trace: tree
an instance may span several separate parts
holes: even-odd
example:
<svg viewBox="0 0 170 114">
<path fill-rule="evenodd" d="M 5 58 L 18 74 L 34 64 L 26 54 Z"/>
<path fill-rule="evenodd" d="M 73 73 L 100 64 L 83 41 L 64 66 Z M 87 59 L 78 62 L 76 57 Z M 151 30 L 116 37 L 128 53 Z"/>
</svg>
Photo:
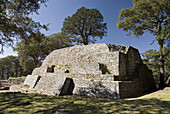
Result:
<svg viewBox="0 0 170 114">
<path fill-rule="evenodd" d="M 45 49 L 45 44 L 43 42 L 44 38 L 45 40 L 45 35 L 40 33 L 39 31 L 38 33 L 34 33 L 29 36 L 29 37 L 24 40 L 23 40 L 19 43 L 17 45 L 14 49 L 14 51 L 17 51 L 18 53 L 20 64 L 21 65 L 23 69 L 26 74 L 31 73 L 34 68 L 39 66 L 41 62 L 39 62 L 43 60 L 45 56 L 44 51 L 46 48 Z"/>
<path fill-rule="evenodd" d="M 71 16 L 72 17 L 68 16 L 67 19 L 66 17 L 63 23 L 62 33 L 66 34 L 72 37 L 74 39 L 72 40 L 78 43 L 76 44 L 81 44 L 88 45 L 91 41 L 91 43 L 95 43 L 96 41 L 96 37 L 100 37 L 98 38 L 102 39 L 102 37 L 106 35 L 106 29 L 107 31 L 106 23 L 103 23 L 103 17 L 99 10 L 95 9 L 88 9 L 84 7 L 83 7 L 79 9 L 78 9 L 76 13 Z"/>
<path fill-rule="evenodd" d="M 157 41 L 159 46 L 160 46 L 160 56 L 159 60 L 160 66 L 160 88 L 163 88 L 164 86 L 164 59 L 167 54 L 168 56 L 169 51 L 168 51 L 165 53 L 163 53 L 165 42 L 165 40 L 170 39 L 169 30 L 170 30 L 169 25 L 170 27 L 170 1 L 168 0 L 133 0 L 133 7 L 132 7 L 126 9 L 122 9 L 118 17 L 121 20 L 117 22 L 117 27 L 119 28 L 123 28 L 124 31 L 128 31 L 130 32 L 126 35 L 131 35 L 132 32 L 134 34 L 132 35 L 138 36 L 143 35 L 145 31 L 149 31 L 151 33 L 155 36 L 155 41 Z M 165 33 L 167 33 L 166 35 L 162 35 Z"/>
<path fill-rule="evenodd" d="M 155 78 L 156 85 L 158 86 L 160 81 L 159 73 L 160 65 L 160 59 L 159 61 L 160 57 L 160 51 L 155 50 L 151 49 L 147 50 L 146 52 L 142 53 L 142 54 L 144 58 L 143 57 L 143 61 L 148 67 L 148 68 L 152 70 L 154 78 Z M 170 66 L 170 55 L 166 56 L 165 57 L 165 75 L 164 80 L 167 80 L 170 75 L 170 70 L 169 72 Z"/>
<path fill-rule="evenodd" d="M 71 46 L 71 43 L 66 41 L 67 37 L 61 34 L 54 34 L 48 37 L 47 37 L 43 34 L 39 32 L 31 34 L 28 38 L 27 38 L 19 43 L 18 43 L 16 48 L 13 49 L 18 52 L 18 53 L 20 64 L 22 67 L 26 75 L 31 73 L 33 69 L 40 66 L 42 62 L 49 53 L 55 49 L 58 49 L 66 47 Z"/>
<path fill-rule="evenodd" d="M 0 0 L 0 38 L 1 52 L 3 52 L 3 47 L 6 46 L 10 46 L 17 40 L 21 38 L 25 38 L 30 34 L 38 31 L 42 28 L 46 29 L 48 28 L 44 25 L 42 25 L 38 22 L 33 21 L 29 16 L 29 15 L 34 13 L 38 14 L 38 12 L 37 12 L 40 7 L 41 4 L 49 0 Z"/>
<path fill-rule="evenodd" d="M 56 33 L 58 34 L 53 34 L 49 36 L 48 37 L 46 40 L 47 44 L 47 47 L 49 51 L 48 53 L 49 53 L 56 49 L 59 49 L 67 47 L 73 46 L 72 41 L 71 39 L 70 41 L 70 37 L 65 34 L 61 33 Z"/>
<path fill-rule="evenodd" d="M 20 65 L 19 66 L 19 61 L 17 56 L 8 56 L 4 58 L 0 58 L 0 79 L 8 79 L 10 77 L 15 77 L 13 76 L 17 77 L 22 75 L 22 69 Z"/>
</svg>

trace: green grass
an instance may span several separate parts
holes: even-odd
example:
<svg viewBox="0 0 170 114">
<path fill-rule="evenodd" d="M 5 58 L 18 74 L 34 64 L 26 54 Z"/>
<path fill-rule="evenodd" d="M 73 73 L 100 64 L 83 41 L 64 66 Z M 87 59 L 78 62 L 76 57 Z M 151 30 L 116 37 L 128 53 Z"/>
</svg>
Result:
<svg viewBox="0 0 170 114">
<path fill-rule="evenodd" d="M 109 99 L 80 96 L 51 96 L 35 94 L 12 93 L 0 93 L 0 113 L 19 113 L 24 114 L 28 113 L 28 114 L 32 113 L 41 114 L 47 114 L 59 112 L 60 113 L 65 113 L 63 112 L 70 113 L 94 113 L 98 114 L 109 113 L 170 113 L 170 97 L 168 97 L 169 91 L 167 95 L 167 93 L 158 95 L 159 96 L 152 95 L 149 97 L 143 97 L 139 99 L 123 99 L 119 100 Z"/>
</svg>

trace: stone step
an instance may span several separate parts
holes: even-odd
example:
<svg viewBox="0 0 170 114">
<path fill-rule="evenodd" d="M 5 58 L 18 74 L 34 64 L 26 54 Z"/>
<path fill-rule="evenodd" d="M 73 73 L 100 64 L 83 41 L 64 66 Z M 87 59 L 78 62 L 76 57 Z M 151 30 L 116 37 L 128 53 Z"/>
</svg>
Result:
<svg viewBox="0 0 170 114">
<path fill-rule="evenodd" d="M 9 90 L 10 87 L 0 87 L 0 90 Z"/>
<path fill-rule="evenodd" d="M 11 83 L 2 83 L 1 82 L 0 87 L 9 87 L 13 84 Z"/>
<path fill-rule="evenodd" d="M 66 77 L 62 77 L 50 76 L 41 76 L 40 80 L 38 81 L 34 89 L 38 91 L 39 92 L 40 92 L 53 95 L 59 95 L 61 91 L 62 86 L 63 86 L 66 79 Z"/>
</svg>

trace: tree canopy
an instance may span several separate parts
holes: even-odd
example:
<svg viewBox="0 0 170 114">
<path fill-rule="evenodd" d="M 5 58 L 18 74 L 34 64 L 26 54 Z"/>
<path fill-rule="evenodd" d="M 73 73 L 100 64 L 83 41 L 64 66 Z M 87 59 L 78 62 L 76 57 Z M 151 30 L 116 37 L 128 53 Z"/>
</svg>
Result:
<svg viewBox="0 0 170 114">
<path fill-rule="evenodd" d="M 124 31 L 129 31 L 129 36 L 132 32 L 133 34 L 134 35 L 142 35 L 145 31 L 149 31 L 150 32 L 154 35 L 159 35 L 163 27 L 165 27 L 169 26 L 170 17 L 170 1 L 168 0 L 133 0 L 133 7 L 127 8 L 127 9 L 125 8 L 121 10 L 119 15 L 118 18 L 121 19 L 121 20 L 117 22 L 117 27 L 119 28 L 123 28 Z"/>
<path fill-rule="evenodd" d="M 121 20 L 117 22 L 117 27 L 119 28 L 123 28 L 123 30 L 128 32 L 127 36 L 128 35 L 131 35 L 133 32 L 133 35 L 138 36 L 143 35 L 147 30 L 155 36 L 155 41 L 157 41 L 159 46 L 160 46 L 160 57 L 159 61 L 160 67 L 160 88 L 163 88 L 164 84 L 164 73 L 165 71 L 164 66 L 165 56 L 168 55 L 169 51 L 169 50 L 165 53 L 164 49 L 164 45 L 166 45 L 166 41 L 169 41 L 170 37 L 170 1 L 168 0 L 133 0 L 133 7 L 125 8 L 121 10 L 119 16 L 117 17 Z"/>
<path fill-rule="evenodd" d="M 48 28 L 44 25 L 42 25 L 38 22 L 33 21 L 29 16 L 30 14 L 37 13 L 38 15 L 38 12 L 37 12 L 40 7 L 41 4 L 49 0 L 0 0 L 0 44 L 2 47 L 2 50 L 5 45 L 6 46 L 10 46 L 19 38 L 25 38 L 30 34 L 38 31 L 42 28 L 46 29 Z M 2 52 L 4 50 L 0 51 Z"/>
<path fill-rule="evenodd" d="M 22 69 L 20 65 L 19 66 L 19 61 L 17 56 L 8 56 L 4 58 L 0 58 L 0 79 L 8 79 L 10 77 L 14 77 L 15 76 L 16 77 L 21 76 L 23 72 L 22 73 Z"/>
<path fill-rule="evenodd" d="M 76 44 L 81 44 L 88 45 L 90 43 L 95 43 L 96 41 L 96 37 L 99 37 L 101 40 L 106 34 L 106 29 L 107 31 L 106 23 L 103 23 L 103 17 L 99 10 L 95 9 L 88 9 L 84 7 L 78 9 L 76 13 L 71 16 L 71 17 L 69 16 L 64 20 L 63 25 L 62 31 L 63 33 L 68 35 L 72 37 L 74 39 L 72 40 L 78 43 Z"/>
<path fill-rule="evenodd" d="M 159 77 L 160 61 L 160 51 L 155 50 L 151 49 L 147 50 L 146 52 L 142 53 L 142 54 L 144 58 L 143 57 L 143 61 L 149 68 L 150 69 L 151 69 L 153 73 L 157 87 L 159 86 L 159 81 L 160 81 Z M 164 80 L 167 80 L 170 75 L 170 69 L 169 71 L 170 67 L 170 54 L 167 56 L 165 56 L 165 75 Z"/>
<path fill-rule="evenodd" d="M 48 37 L 47 37 L 43 34 L 39 32 L 31 34 L 28 38 L 27 38 L 19 43 L 18 42 L 17 46 L 13 49 L 18 52 L 19 61 L 25 73 L 30 74 L 34 68 L 38 67 L 40 66 L 42 62 L 48 54 L 52 51 L 56 49 L 58 49 L 66 47 L 72 46 L 71 41 L 70 43 L 69 38 L 64 35 L 60 33 L 51 35 Z"/>
</svg>

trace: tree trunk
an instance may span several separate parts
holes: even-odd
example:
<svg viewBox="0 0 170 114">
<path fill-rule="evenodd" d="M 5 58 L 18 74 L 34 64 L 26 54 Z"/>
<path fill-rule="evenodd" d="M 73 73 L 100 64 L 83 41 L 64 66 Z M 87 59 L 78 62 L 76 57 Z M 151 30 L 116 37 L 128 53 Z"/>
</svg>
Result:
<svg viewBox="0 0 170 114">
<path fill-rule="evenodd" d="M 88 45 L 88 42 L 84 42 L 84 45 Z"/>
<path fill-rule="evenodd" d="M 18 68 L 15 72 L 15 77 L 19 76 L 18 75 Z"/>
<path fill-rule="evenodd" d="M 84 39 L 84 45 L 88 45 L 88 37 L 87 35 Z"/>
<path fill-rule="evenodd" d="M 159 84 L 159 88 L 162 89 L 164 88 L 164 72 L 165 72 L 165 69 L 164 69 L 164 57 L 163 54 L 160 55 L 160 84 Z M 161 52 L 162 53 L 162 52 Z"/>
<path fill-rule="evenodd" d="M 2 70 L 1 73 L 1 79 L 4 79 L 4 70 L 0 69 Z"/>
<path fill-rule="evenodd" d="M 84 45 L 88 45 L 88 41 L 87 38 L 83 38 L 83 43 Z"/>
<path fill-rule="evenodd" d="M 18 76 L 23 76 L 23 70 L 21 66 L 20 68 L 19 72 L 20 70 L 20 75 Z"/>
<path fill-rule="evenodd" d="M 160 79 L 159 88 L 162 89 L 165 87 L 164 75 L 165 71 L 164 66 L 165 62 L 164 61 L 163 48 L 163 42 L 161 41 L 159 42 L 160 46 Z"/>
</svg>

